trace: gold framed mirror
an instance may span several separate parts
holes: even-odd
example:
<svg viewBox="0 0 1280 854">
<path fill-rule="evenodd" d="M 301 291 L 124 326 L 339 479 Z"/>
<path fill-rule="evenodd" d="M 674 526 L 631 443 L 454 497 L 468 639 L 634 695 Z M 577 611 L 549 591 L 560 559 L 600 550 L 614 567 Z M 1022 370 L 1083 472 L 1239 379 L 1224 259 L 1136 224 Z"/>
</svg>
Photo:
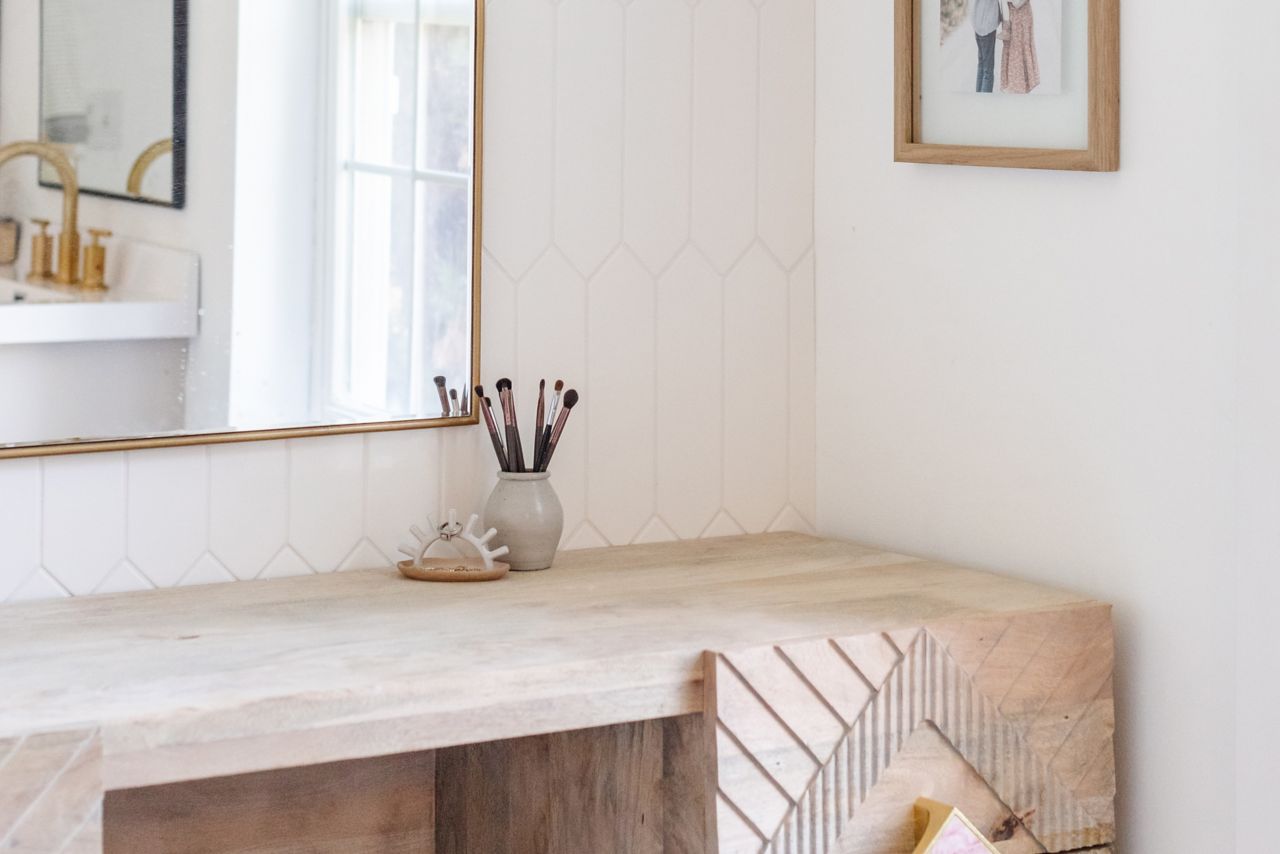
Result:
<svg viewBox="0 0 1280 854">
<path fill-rule="evenodd" d="M 173 51 L 174 80 L 184 79 L 186 184 L 183 209 L 132 204 L 127 188 L 139 162 L 133 133 L 118 126 L 130 112 L 129 75 L 110 75 L 113 47 L 75 14 L 51 21 L 51 13 L 75 6 L 58 0 L 5 0 L 0 9 L 0 96 L 11 106 L 0 117 L 0 393 L 14 403 L 0 420 L 0 458 L 264 440 L 476 424 L 470 391 L 479 382 L 484 14 L 480 0 L 278 0 L 269 4 L 188 4 L 182 0 L 124 0 L 121 28 L 154 32 L 191 52 Z M 40 109 L 56 89 L 70 114 L 83 115 L 83 134 L 51 134 Z M 117 170 L 126 192 L 103 198 L 77 192 L 91 161 L 95 176 Z M 59 69 L 45 50 L 52 28 L 69 67 Z M 149 164 L 155 169 L 173 154 L 151 141 Z M 167 20 L 130 27 L 128 16 L 163 13 Z M 59 168 L 57 186 L 41 184 L 45 169 Z"/>
</svg>

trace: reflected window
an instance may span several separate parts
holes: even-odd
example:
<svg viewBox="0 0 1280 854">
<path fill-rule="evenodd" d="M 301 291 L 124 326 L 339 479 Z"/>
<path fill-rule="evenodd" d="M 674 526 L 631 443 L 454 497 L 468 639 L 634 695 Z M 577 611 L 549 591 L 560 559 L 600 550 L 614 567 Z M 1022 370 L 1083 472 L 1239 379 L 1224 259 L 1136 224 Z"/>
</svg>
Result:
<svg viewBox="0 0 1280 854">
<path fill-rule="evenodd" d="M 396 418 L 430 412 L 437 397 L 433 376 L 444 374 L 453 388 L 466 389 L 470 373 L 471 232 L 472 228 L 473 8 L 469 0 L 338 0 L 338 23 L 332 60 L 334 155 L 331 161 L 332 252 L 328 254 L 330 287 L 323 313 L 328 330 L 318 361 L 327 417 Z"/>
</svg>

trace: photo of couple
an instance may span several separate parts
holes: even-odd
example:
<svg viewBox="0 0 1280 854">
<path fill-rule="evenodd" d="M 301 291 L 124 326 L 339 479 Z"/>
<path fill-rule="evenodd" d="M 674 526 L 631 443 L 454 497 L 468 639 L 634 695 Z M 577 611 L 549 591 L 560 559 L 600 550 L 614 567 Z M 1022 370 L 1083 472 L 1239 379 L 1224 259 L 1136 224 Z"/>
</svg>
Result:
<svg viewBox="0 0 1280 854">
<path fill-rule="evenodd" d="M 1027 94 L 1052 95 L 1061 93 L 1062 61 L 1062 0 L 941 0 L 941 67 L 947 90 L 960 93 L 1023 95 Z"/>
</svg>

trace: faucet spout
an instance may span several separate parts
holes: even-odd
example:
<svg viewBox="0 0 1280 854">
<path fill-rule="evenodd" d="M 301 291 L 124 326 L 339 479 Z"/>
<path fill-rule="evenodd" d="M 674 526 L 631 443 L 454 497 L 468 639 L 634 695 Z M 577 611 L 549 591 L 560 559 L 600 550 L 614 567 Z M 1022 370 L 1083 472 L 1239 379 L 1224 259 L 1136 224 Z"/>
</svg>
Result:
<svg viewBox="0 0 1280 854">
<path fill-rule="evenodd" d="M 63 189 L 63 212 L 62 229 L 58 243 L 58 261 L 55 279 L 57 283 L 69 285 L 79 284 L 79 238 L 77 221 L 79 188 L 75 167 L 63 152 L 53 145 L 47 143 L 23 141 L 0 146 L 0 165 L 19 156 L 30 155 L 48 162 L 58 173 Z"/>
<path fill-rule="evenodd" d="M 172 154 L 174 150 L 174 139 L 170 137 L 154 143 L 146 148 L 135 161 L 130 171 L 127 181 L 127 194 L 131 196 L 142 197 L 142 183 L 147 171 L 155 161 L 166 154 Z"/>
</svg>

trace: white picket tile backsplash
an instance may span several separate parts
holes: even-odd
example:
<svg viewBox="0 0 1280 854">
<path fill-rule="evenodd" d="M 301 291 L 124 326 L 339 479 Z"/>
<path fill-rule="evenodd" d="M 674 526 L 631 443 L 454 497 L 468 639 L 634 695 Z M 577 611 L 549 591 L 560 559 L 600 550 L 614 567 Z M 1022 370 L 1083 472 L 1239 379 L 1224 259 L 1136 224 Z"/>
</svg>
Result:
<svg viewBox="0 0 1280 854">
<path fill-rule="evenodd" d="M 663 405 L 656 421 L 658 514 L 669 529 L 684 539 L 700 536 L 723 506 L 723 282 L 697 248 L 689 246 L 658 281 L 658 335 L 657 360 L 658 396 Z"/>
<path fill-rule="evenodd" d="M 486 386 L 507 375 L 517 381 L 522 413 L 531 413 L 538 378 L 565 377 L 584 394 L 556 460 L 553 482 L 566 509 L 565 546 L 581 547 L 810 527 L 814 516 L 813 87 L 813 0 L 489 0 L 487 37 L 482 359 Z M 410 526 L 446 506 L 477 513 L 494 479 L 492 453 L 482 428 L 474 427 L 0 462 L 0 600 L 14 601 L 387 565 Z"/>
<path fill-rule="evenodd" d="M 587 507 L 610 506 L 608 514 L 589 513 L 598 531 L 609 542 L 631 542 L 655 513 L 655 487 L 654 453 L 656 408 L 655 367 L 655 296 L 652 278 L 634 255 L 625 248 L 614 254 L 589 284 L 587 376 L 584 386 L 592 391 L 584 403 L 589 419 L 587 450 Z M 628 489 L 618 490 L 617 484 L 629 484 Z"/>
<path fill-rule="evenodd" d="M 690 211 L 692 100 L 692 9 L 686 0 L 648 0 L 628 5 L 626 12 L 625 136 L 623 170 L 624 240 L 651 272 L 664 271 L 688 240 Z"/>
<path fill-rule="evenodd" d="M 614 0 L 564 0 L 559 4 L 556 49 L 555 179 L 554 232 L 556 244 L 582 276 L 592 276 L 621 240 L 624 101 L 624 7 Z"/>
<path fill-rule="evenodd" d="M 484 242 L 486 250 L 511 276 L 521 277 L 551 243 L 554 190 L 555 142 L 556 6 L 548 0 L 496 0 L 487 3 L 484 110 Z"/>
<path fill-rule="evenodd" d="M 213 446 L 209 450 L 210 472 L 209 506 L 210 520 L 210 553 L 224 567 L 241 580 L 255 578 L 287 543 L 289 532 L 289 443 L 274 441 L 240 445 Z M 161 516 L 155 523 L 163 524 Z"/>
<path fill-rule="evenodd" d="M 147 454 L 131 454 L 126 457 L 128 485 L 127 514 L 127 550 L 130 564 L 117 571 L 113 585 L 138 584 L 143 578 L 153 586 L 173 586 L 209 548 L 209 465 L 207 448 L 201 447 L 168 449 Z"/>
<path fill-rule="evenodd" d="M 726 280 L 724 312 L 725 403 L 724 414 L 724 506 L 738 523 L 749 530 L 765 530 L 788 503 L 787 433 L 790 417 L 788 390 L 789 327 L 788 322 L 789 286 L 786 273 L 758 241 L 749 249 Z"/>
<path fill-rule="evenodd" d="M 755 237 L 757 229 L 760 67 L 759 60 L 759 11 L 750 0 L 702 0 L 694 7 L 692 169 L 692 238 L 720 273 L 727 274 Z M 811 126 L 797 129 L 796 143 L 813 147 Z"/>
<path fill-rule="evenodd" d="M 365 441 L 361 435 L 321 437 L 305 442 L 289 442 L 289 544 L 308 565 L 320 572 L 337 570 L 361 541 L 364 531 L 364 498 Z"/>
<path fill-rule="evenodd" d="M 811 51 L 815 31 L 814 4 L 805 2 L 766 2 L 760 12 L 760 144 L 758 169 L 759 191 L 759 237 L 784 267 L 793 268 L 813 244 L 814 186 L 814 146 L 799 151 L 793 142 L 796 127 L 812 127 L 815 119 L 814 99 L 795 95 L 814 91 L 814 65 Z"/>
<path fill-rule="evenodd" d="M 93 455 L 68 456 L 46 459 L 43 468 L 43 529 L 42 562 L 44 568 L 72 595 L 84 595 L 92 592 L 126 556 L 126 470 L 124 453 L 104 453 Z"/>
<path fill-rule="evenodd" d="M 0 566 L 0 601 L 13 597 L 41 566 L 42 552 L 42 468 L 39 460 L 16 460 L 0 465 L 0 549 L 3 555 L 3 562 Z"/>
</svg>

